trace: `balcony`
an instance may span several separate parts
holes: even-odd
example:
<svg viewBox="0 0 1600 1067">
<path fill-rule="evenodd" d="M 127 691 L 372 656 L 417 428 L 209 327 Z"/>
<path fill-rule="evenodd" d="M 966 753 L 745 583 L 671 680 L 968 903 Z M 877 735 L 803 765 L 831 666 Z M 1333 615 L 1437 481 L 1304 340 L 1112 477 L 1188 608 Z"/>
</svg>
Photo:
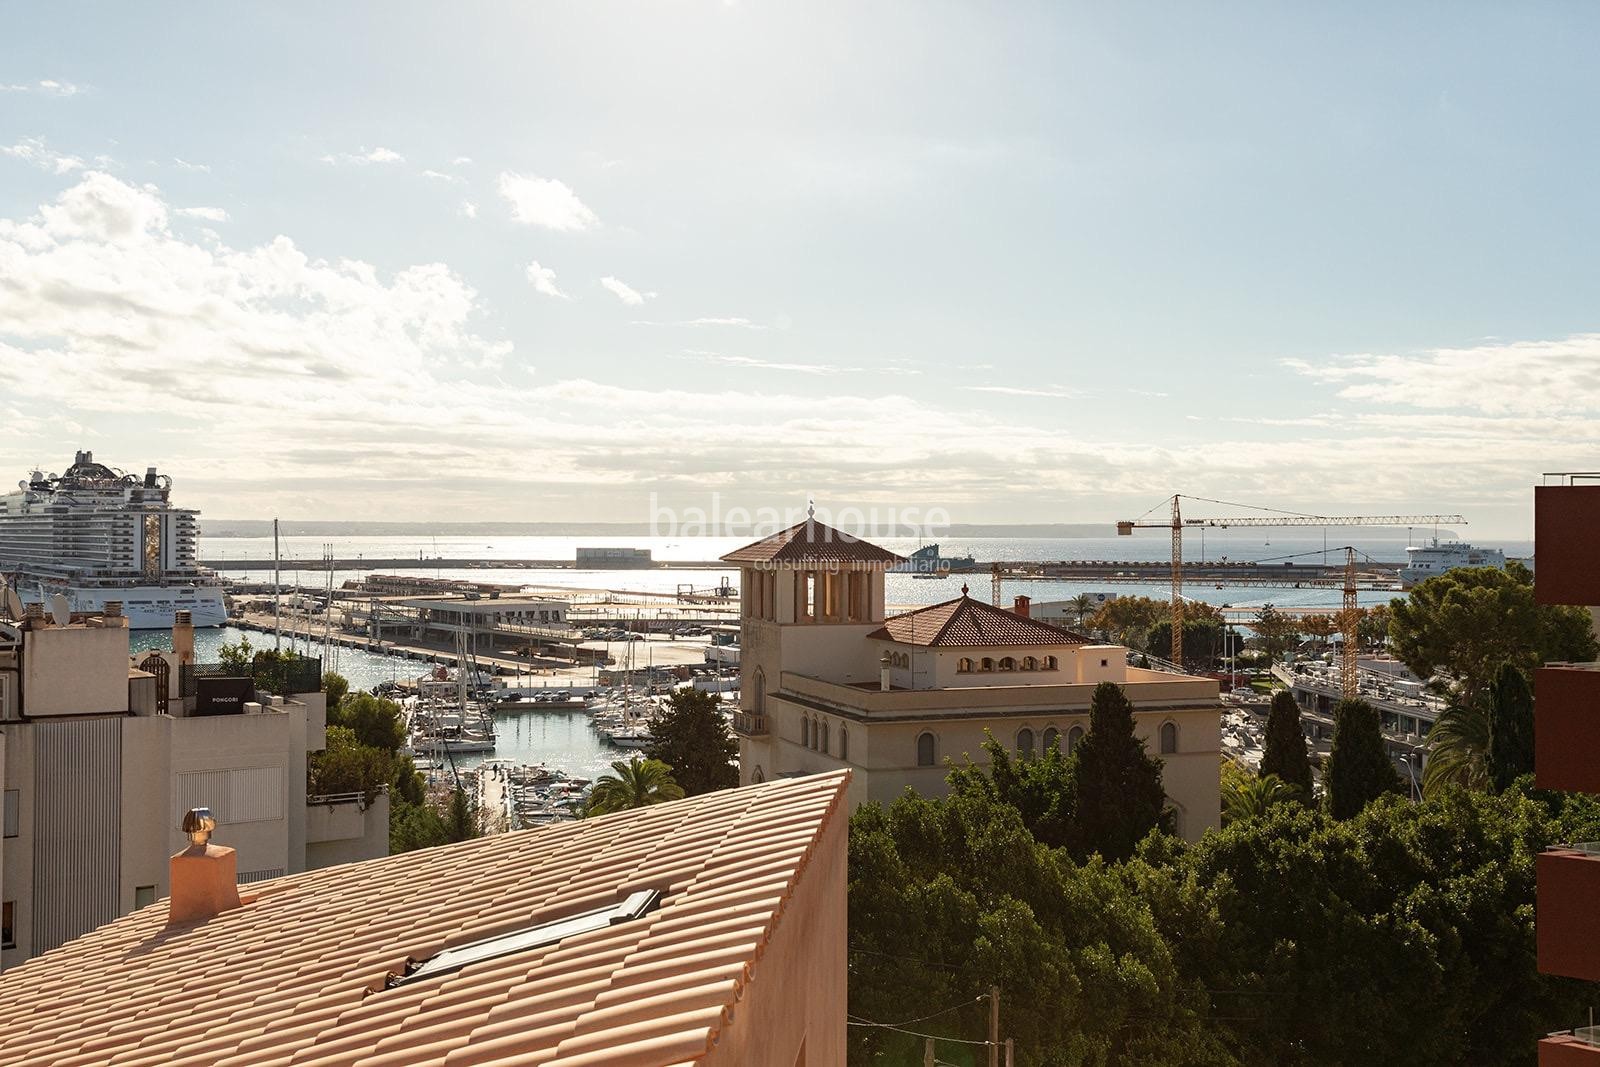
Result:
<svg viewBox="0 0 1600 1067">
<path fill-rule="evenodd" d="M 1600 842 L 1587 842 L 1547 850 L 1536 857 L 1537 894 L 1536 899 L 1536 941 L 1538 969 L 1542 973 L 1593 981 L 1600 980 L 1600 909 L 1594 905 L 1600 898 Z"/>
<path fill-rule="evenodd" d="M 1535 487 L 1535 541 L 1537 548 L 1535 591 L 1538 603 L 1587 606 L 1600 605 L 1600 568 L 1594 565 L 1593 532 L 1600 519 L 1600 484 L 1558 484 Z M 1579 475 L 1566 475 L 1561 477 L 1575 480 Z"/>
<path fill-rule="evenodd" d="M 1535 773 L 1537 788 L 1600 794 L 1600 706 L 1600 664 L 1552 664 L 1535 671 Z"/>
<path fill-rule="evenodd" d="M 763 737 L 768 735 L 769 729 L 767 716 L 763 714 L 735 711 L 733 717 L 733 728 L 735 732 L 743 736 L 754 737 Z"/>
<path fill-rule="evenodd" d="M 1553 1034 L 1538 1043 L 1538 1067 L 1600 1067 L 1600 1026 L 1578 1027 L 1569 1033 Z"/>
</svg>

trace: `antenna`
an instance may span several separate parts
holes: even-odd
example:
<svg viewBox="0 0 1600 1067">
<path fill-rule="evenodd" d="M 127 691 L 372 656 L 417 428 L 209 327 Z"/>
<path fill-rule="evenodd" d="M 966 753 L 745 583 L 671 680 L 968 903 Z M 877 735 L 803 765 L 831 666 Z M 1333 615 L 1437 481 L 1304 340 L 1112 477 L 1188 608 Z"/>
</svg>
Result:
<svg viewBox="0 0 1600 1067">
<path fill-rule="evenodd" d="M 20 597 L 15 590 L 8 585 L 4 585 L 3 592 L 3 606 L 10 619 L 14 621 L 20 621 L 24 616 L 24 608 Z M 5 584 L 0 581 L 0 585 Z"/>
<path fill-rule="evenodd" d="M 69 624 L 71 619 L 71 609 L 70 602 L 67 596 L 61 593 L 55 593 L 50 596 L 48 602 L 53 621 L 59 626 L 65 626 Z"/>
</svg>

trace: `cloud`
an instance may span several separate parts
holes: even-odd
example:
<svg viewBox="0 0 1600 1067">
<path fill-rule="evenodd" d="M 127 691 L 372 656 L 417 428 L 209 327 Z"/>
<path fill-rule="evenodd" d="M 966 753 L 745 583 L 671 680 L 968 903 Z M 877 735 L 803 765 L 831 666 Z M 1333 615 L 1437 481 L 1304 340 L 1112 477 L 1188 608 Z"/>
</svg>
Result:
<svg viewBox="0 0 1600 1067">
<path fill-rule="evenodd" d="M 1080 391 L 1060 386 L 1051 385 L 1040 387 L 982 386 L 963 386 L 962 388 L 969 391 L 1015 396 L 1068 399 L 1081 398 L 1084 394 Z"/>
<path fill-rule="evenodd" d="M 511 206 L 513 220 L 557 231 L 579 231 L 588 229 L 598 224 L 598 217 L 577 196 L 571 188 L 559 180 L 502 171 L 497 184 L 499 193 Z"/>
<path fill-rule="evenodd" d="M 364 147 L 357 153 L 325 154 L 319 161 L 332 165 L 344 164 L 362 166 L 376 164 L 390 164 L 404 161 L 404 156 L 392 150 L 381 146 L 369 150 Z"/>
<path fill-rule="evenodd" d="M 658 294 L 654 292 L 641 293 L 613 276 L 605 276 L 599 280 L 599 284 L 618 298 L 624 305 L 635 306 L 642 305 L 647 300 L 655 298 Z"/>
<path fill-rule="evenodd" d="M 471 165 L 473 162 L 472 158 L 467 156 L 457 156 L 452 159 L 451 164 L 455 166 Z"/>
<path fill-rule="evenodd" d="M 434 180 L 450 183 L 460 183 L 465 180 L 455 175 L 430 169 L 426 169 L 421 172 L 421 176 Z"/>
<path fill-rule="evenodd" d="M 181 158 L 174 157 L 173 162 L 180 170 L 191 172 L 207 173 L 211 173 L 212 168 L 209 164 L 194 163 L 186 161 Z"/>
<path fill-rule="evenodd" d="M 17 143 L 9 146 L 0 146 L 0 154 L 23 161 L 44 170 L 60 174 L 82 169 L 84 165 L 80 158 L 58 153 L 48 148 L 42 140 L 37 138 L 26 138 Z"/>
<path fill-rule="evenodd" d="M 556 272 L 552 269 L 541 266 L 537 261 L 532 261 L 526 269 L 526 276 L 537 292 L 544 295 L 565 300 L 570 299 L 568 295 L 559 289 L 556 283 Z"/>
<path fill-rule="evenodd" d="M 69 82 L 50 79 L 45 79 L 33 83 L 21 84 L 0 84 L 0 92 L 30 93 L 60 97 L 69 97 L 77 95 L 85 91 L 85 87 Z"/>
<path fill-rule="evenodd" d="M 466 200 L 462 200 L 458 208 L 458 213 L 468 219 L 476 219 L 478 215 L 478 207 L 474 202 Z"/>
<path fill-rule="evenodd" d="M 201 219 L 214 222 L 227 222 L 229 217 L 224 209 L 213 207 L 188 207 L 175 209 L 173 213 L 180 216 Z"/>
<path fill-rule="evenodd" d="M 712 352 L 690 351 L 685 356 L 709 363 L 732 367 L 751 368 L 826 376 L 863 372 L 866 368 L 830 364 L 775 361 L 741 355 L 725 355 Z"/>
<path fill-rule="evenodd" d="M 719 326 L 735 327 L 753 330 L 764 330 L 769 327 L 741 317 L 702 317 L 686 320 L 669 321 L 649 320 L 634 320 L 633 325 L 692 327 Z"/>
</svg>

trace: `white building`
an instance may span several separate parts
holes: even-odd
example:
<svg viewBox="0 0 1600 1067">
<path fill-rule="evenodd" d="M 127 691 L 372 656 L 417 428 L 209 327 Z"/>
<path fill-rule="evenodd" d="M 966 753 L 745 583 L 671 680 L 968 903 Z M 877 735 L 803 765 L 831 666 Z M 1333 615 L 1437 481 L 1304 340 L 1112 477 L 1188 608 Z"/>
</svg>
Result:
<svg viewBox="0 0 1600 1067">
<path fill-rule="evenodd" d="M 105 618 L 63 627 L 37 617 L 0 625 L 0 795 L 3 799 L 3 835 L 0 839 L 0 971 L 168 894 L 168 856 L 185 842 L 179 828 L 184 811 L 209 806 L 238 850 L 241 883 L 387 853 L 387 796 L 367 808 L 360 797 L 312 798 L 306 796 L 306 754 L 324 747 L 325 703 L 320 690 L 283 698 L 248 692 L 231 706 L 233 713 L 196 715 L 194 697 L 183 692 L 194 676 L 192 626 L 175 627 L 175 651 L 137 657 L 144 670 L 130 659 L 128 629 L 114 604 Z M 308 661 L 307 677 L 317 674 L 316 661 Z"/>
</svg>

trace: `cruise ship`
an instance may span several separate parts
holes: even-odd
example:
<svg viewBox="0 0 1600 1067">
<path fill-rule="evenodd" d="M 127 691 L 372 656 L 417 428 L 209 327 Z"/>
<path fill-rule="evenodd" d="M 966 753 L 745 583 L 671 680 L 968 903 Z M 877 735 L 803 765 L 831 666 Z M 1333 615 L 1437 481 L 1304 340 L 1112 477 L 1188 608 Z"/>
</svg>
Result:
<svg viewBox="0 0 1600 1067">
<path fill-rule="evenodd" d="M 74 613 L 99 613 L 107 601 L 121 601 L 130 629 L 172 627 L 177 610 L 189 610 L 195 626 L 221 626 L 227 622 L 221 583 L 214 573 L 199 567 L 196 559 L 197 511 L 171 506 L 171 479 L 150 467 L 141 478 L 98 464 L 90 451 L 80 451 L 64 475 L 34 472 L 12 492 L 0 498 L 0 572 L 26 603 L 41 602 L 58 593 L 66 596 Z"/>
<path fill-rule="evenodd" d="M 1478 548 L 1464 542 L 1454 541 L 1441 542 L 1435 537 L 1428 545 L 1407 547 L 1407 564 L 1398 572 L 1403 588 L 1408 588 L 1426 579 L 1456 568 L 1491 567 L 1503 570 L 1507 564 L 1503 550 Z"/>
</svg>

